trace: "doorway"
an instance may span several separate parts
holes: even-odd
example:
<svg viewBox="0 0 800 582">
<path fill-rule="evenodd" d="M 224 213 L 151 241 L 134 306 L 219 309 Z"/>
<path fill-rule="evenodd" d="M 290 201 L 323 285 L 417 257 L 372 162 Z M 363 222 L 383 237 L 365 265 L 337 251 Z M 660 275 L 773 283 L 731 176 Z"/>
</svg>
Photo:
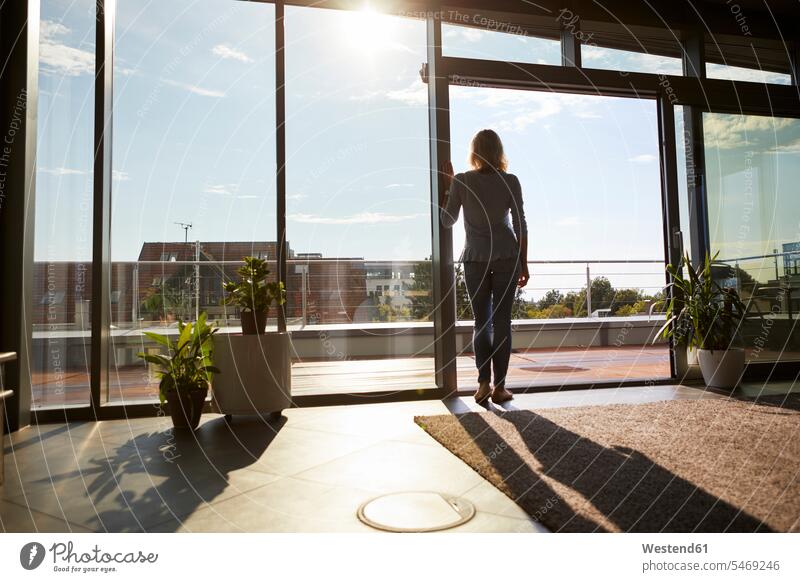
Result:
<svg viewBox="0 0 800 582">
<path fill-rule="evenodd" d="M 529 235 L 530 283 L 515 298 L 513 348 L 507 382 L 509 388 L 538 389 L 589 384 L 662 381 L 671 378 L 669 343 L 652 339 L 664 321 L 662 300 L 665 283 L 665 244 L 657 101 L 649 99 L 451 84 L 449 94 L 451 157 L 457 172 L 465 171 L 470 139 L 478 129 L 493 128 L 502 138 L 510 170 L 522 183 Z M 457 310 L 458 389 L 466 392 L 474 389 L 476 374 L 471 344 L 472 321 L 459 258 L 464 242 L 463 217 L 453 228 L 453 262 L 458 287 Z"/>
</svg>

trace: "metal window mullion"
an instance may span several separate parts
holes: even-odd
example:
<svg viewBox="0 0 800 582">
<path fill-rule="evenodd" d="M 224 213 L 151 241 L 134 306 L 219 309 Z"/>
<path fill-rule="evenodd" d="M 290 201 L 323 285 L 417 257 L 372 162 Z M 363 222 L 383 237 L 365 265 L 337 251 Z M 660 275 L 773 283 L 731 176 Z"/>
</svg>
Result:
<svg viewBox="0 0 800 582">
<path fill-rule="evenodd" d="M 450 230 L 443 227 L 439 219 L 439 195 L 443 188 L 442 176 L 439 169 L 450 157 L 449 81 L 442 68 L 442 42 L 441 20 L 431 15 L 427 20 L 427 63 L 429 120 L 432 264 L 435 373 L 437 388 L 443 397 L 455 393 L 457 389 L 456 348 L 455 327 L 456 323 L 455 286 L 452 234 Z"/>
<path fill-rule="evenodd" d="M 0 417 L 0 439 L 6 422 L 10 432 L 31 424 L 31 365 L 34 360 L 32 339 L 34 246 L 37 134 L 40 0 L 17 0 L 0 4 L 0 59 L 2 63 L 2 92 L 0 96 L 0 122 L 5 132 L 3 145 L 7 153 L 2 169 L 3 186 L 0 190 L 0 328 L 0 350 L 17 352 L 16 359 L 4 364 L 4 389 L 14 390 L 13 396 L 5 402 L 5 418 Z M 12 123 L 16 125 L 14 135 L 10 131 Z"/>
<path fill-rule="evenodd" d="M 789 48 L 789 56 L 791 80 L 794 87 L 800 87 L 800 41 L 793 41 Z"/>
<path fill-rule="evenodd" d="M 112 143 L 113 59 L 114 20 L 116 0 L 106 0 L 96 4 L 96 57 L 95 76 L 93 190 L 93 244 L 92 267 L 91 351 L 90 403 L 96 418 L 103 399 L 108 396 L 109 376 L 110 306 L 111 275 L 110 254 Z"/>
<path fill-rule="evenodd" d="M 661 187 L 662 195 L 662 214 L 665 260 L 667 264 L 677 265 L 683 251 L 680 220 L 679 199 L 679 191 L 677 179 L 677 166 L 676 143 L 674 108 L 666 95 L 662 94 L 657 101 L 660 154 Z M 676 377 L 678 372 L 675 357 L 675 347 L 670 337 L 670 367 L 671 377 Z M 665 271 L 665 285 L 671 283 L 669 274 Z M 667 293 L 671 298 L 671 287 L 667 287 Z"/>
<path fill-rule="evenodd" d="M 580 27 L 580 20 L 577 20 L 568 26 L 562 23 L 561 27 L 560 36 L 561 65 L 567 67 L 582 67 L 581 49 L 581 45 L 579 37 Z"/>
<path fill-rule="evenodd" d="M 710 252 L 708 221 L 705 162 L 704 155 L 703 108 L 691 105 L 684 107 L 684 142 L 687 164 L 692 164 L 687 169 L 687 181 L 689 226 L 692 261 L 697 264 L 703 261 L 706 253 Z M 702 84 L 706 78 L 704 33 L 699 30 L 686 32 L 683 42 L 683 72 L 685 76 L 695 78 Z"/>
<path fill-rule="evenodd" d="M 275 1 L 275 74 L 276 88 L 275 97 L 276 119 L 275 133 L 276 137 L 276 215 L 277 255 L 277 280 L 287 286 L 287 255 L 288 251 L 286 232 L 286 170 L 285 129 L 286 114 L 285 99 L 285 46 L 284 1 Z M 277 324 L 279 333 L 286 331 L 286 304 L 277 306 Z"/>
</svg>

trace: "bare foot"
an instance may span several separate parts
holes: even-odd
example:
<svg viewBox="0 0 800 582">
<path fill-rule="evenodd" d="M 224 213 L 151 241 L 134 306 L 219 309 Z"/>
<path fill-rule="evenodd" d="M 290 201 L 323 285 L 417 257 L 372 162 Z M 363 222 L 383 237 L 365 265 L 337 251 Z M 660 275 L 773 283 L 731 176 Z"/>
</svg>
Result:
<svg viewBox="0 0 800 582">
<path fill-rule="evenodd" d="M 503 387 L 495 387 L 491 397 L 492 401 L 496 404 L 500 404 L 509 401 L 513 399 L 513 394 L 509 391 Z"/>
<path fill-rule="evenodd" d="M 490 382 L 480 382 L 479 387 L 474 396 L 475 400 L 478 404 L 481 404 L 488 400 L 492 393 Z"/>
</svg>

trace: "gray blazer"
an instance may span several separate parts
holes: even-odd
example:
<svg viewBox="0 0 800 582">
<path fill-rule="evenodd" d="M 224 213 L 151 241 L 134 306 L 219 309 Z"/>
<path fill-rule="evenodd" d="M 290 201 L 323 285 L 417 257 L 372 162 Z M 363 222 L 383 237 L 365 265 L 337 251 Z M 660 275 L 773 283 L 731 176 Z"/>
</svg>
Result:
<svg viewBox="0 0 800 582">
<path fill-rule="evenodd" d="M 486 172 L 469 171 L 455 175 L 445 205 L 441 210 L 440 217 L 444 227 L 451 228 L 457 219 L 463 205 L 466 240 L 460 261 L 465 262 L 490 261 L 517 258 L 520 251 L 519 241 L 522 236 L 528 236 L 520 182 L 515 175 L 502 172 Z"/>
</svg>

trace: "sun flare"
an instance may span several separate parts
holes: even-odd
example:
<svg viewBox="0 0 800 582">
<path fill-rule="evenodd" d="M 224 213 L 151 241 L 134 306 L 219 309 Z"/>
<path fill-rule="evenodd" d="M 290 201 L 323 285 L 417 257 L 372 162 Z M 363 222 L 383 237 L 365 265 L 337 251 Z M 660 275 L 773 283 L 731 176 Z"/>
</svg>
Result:
<svg viewBox="0 0 800 582">
<path fill-rule="evenodd" d="M 394 44 L 395 23 L 392 17 L 378 12 L 368 6 L 360 10 L 346 15 L 344 38 L 345 43 L 351 48 L 362 52 L 366 56 L 390 47 Z"/>
</svg>

